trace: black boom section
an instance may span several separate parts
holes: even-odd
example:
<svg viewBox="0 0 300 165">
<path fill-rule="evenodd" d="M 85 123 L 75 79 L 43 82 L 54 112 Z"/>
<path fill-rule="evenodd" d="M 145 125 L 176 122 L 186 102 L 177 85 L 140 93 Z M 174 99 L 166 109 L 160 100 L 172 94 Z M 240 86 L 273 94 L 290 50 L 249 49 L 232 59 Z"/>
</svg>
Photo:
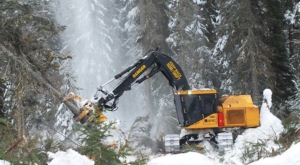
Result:
<svg viewBox="0 0 300 165">
<path fill-rule="evenodd" d="M 140 83 L 147 79 L 151 77 L 158 72 L 162 72 L 169 82 L 169 85 L 176 88 L 176 90 L 186 90 L 190 89 L 189 85 L 183 72 L 179 65 L 170 57 L 164 54 L 162 54 L 156 51 L 151 51 L 148 53 L 141 59 L 136 63 L 128 68 L 118 75 L 116 77 L 118 78 L 127 72 L 131 71 L 126 76 L 124 80 L 113 90 L 113 92 L 116 97 L 120 97 L 123 93 L 124 91 L 129 90 L 131 89 L 131 85 L 134 83 Z M 138 79 L 145 71 L 149 69 L 149 68 L 153 68 L 152 69 L 148 74 L 143 77 L 139 79 Z"/>
<path fill-rule="evenodd" d="M 169 83 L 169 85 L 176 88 L 176 90 L 189 90 L 190 88 L 184 73 L 183 72 L 180 66 L 170 57 L 164 54 L 160 54 L 160 53 L 155 52 L 152 54 L 154 54 L 156 61 L 157 64 L 164 76 L 168 79 Z"/>
<path fill-rule="evenodd" d="M 104 90 L 102 86 L 98 86 L 98 90 L 103 92 L 107 96 L 100 98 L 98 102 L 98 106 L 101 107 L 109 108 L 112 110 L 116 109 L 116 103 L 119 97 L 126 91 L 130 90 L 133 85 L 141 83 L 145 80 L 151 77 L 160 71 L 164 75 L 169 82 L 169 85 L 173 87 L 177 90 L 189 90 L 190 88 L 185 76 L 182 70 L 178 64 L 170 57 L 164 54 L 162 54 L 156 51 L 149 51 L 146 55 L 135 63 L 124 70 L 115 76 L 111 81 L 120 78 L 125 74 L 127 76 L 118 84 L 111 94 Z M 140 79 L 141 76 L 147 69 L 151 71 Z M 113 99 L 115 101 L 110 105 L 106 104 Z"/>
<path fill-rule="evenodd" d="M 129 90 L 131 89 L 131 85 L 148 69 L 153 65 L 155 60 L 153 55 L 151 54 L 153 53 L 148 53 L 145 57 L 141 59 L 134 65 L 134 69 L 132 68 L 130 69 L 133 69 L 130 73 L 126 75 L 125 79 L 113 90 L 113 93 L 118 97 L 122 95 L 124 91 Z"/>
</svg>

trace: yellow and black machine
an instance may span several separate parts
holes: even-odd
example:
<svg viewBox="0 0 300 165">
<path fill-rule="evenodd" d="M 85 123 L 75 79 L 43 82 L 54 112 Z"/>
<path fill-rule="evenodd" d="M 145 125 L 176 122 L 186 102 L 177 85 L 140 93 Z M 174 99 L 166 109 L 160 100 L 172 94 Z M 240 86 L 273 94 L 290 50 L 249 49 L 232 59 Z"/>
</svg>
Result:
<svg viewBox="0 0 300 165">
<path fill-rule="evenodd" d="M 67 96 L 65 100 L 73 99 L 78 102 L 82 111 L 80 115 L 76 116 L 77 120 L 82 123 L 95 121 L 100 122 L 105 121 L 106 117 L 101 113 L 104 109 L 113 111 L 117 109 L 117 103 L 120 96 L 126 91 L 130 90 L 134 85 L 139 84 L 155 75 L 156 73 L 161 72 L 169 82 L 169 85 L 174 88 L 174 100 L 180 127 L 185 131 L 180 135 L 165 135 L 165 152 L 179 152 L 181 146 L 189 142 L 197 141 L 202 141 L 205 135 L 209 134 L 214 144 L 218 146 L 220 153 L 227 147 L 233 144 L 232 134 L 227 132 L 214 131 L 219 128 L 227 128 L 242 127 L 247 128 L 252 127 L 256 127 L 260 125 L 260 116 L 258 107 L 255 106 L 250 95 L 232 95 L 219 98 L 216 89 L 191 89 L 181 68 L 172 58 L 155 50 L 156 51 L 150 51 L 142 58 L 132 65 L 127 68 L 112 79 L 103 85 L 98 87 L 94 98 L 95 102 L 83 99 L 72 93 Z M 105 91 L 104 86 L 115 80 L 123 76 L 126 76 L 111 92 Z M 98 98 L 98 92 L 104 93 L 103 97 Z M 151 70 L 145 76 L 143 73 L 151 68 Z"/>
</svg>

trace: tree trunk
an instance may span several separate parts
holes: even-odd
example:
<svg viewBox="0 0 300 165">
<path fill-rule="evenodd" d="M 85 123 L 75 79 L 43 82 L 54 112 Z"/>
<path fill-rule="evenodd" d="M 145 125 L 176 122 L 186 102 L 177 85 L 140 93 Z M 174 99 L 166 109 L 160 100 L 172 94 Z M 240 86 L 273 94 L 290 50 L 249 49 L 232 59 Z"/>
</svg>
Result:
<svg viewBox="0 0 300 165">
<path fill-rule="evenodd" d="M 43 77 L 39 71 L 34 71 L 26 61 L 17 57 L 11 52 L 2 45 L 0 45 L 0 53 L 3 55 L 5 55 L 25 69 L 31 75 L 34 80 L 39 82 L 42 86 L 52 92 L 54 96 L 56 96 L 59 100 L 63 101 L 64 97 L 65 97 L 59 90 L 55 89 L 52 85 L 47 82 L 48 80 L 44 77 Z M 76 107 L 73 103 L 69 101 L 65 101 L 64 104 L 72 111 L 74 115 L 78 116 L 80 114 L 81 110 Z"/>
<path fill-rule="evenodd" d="M 4 117 L 4 94 L 6 86 L 4 85 L 1 79 L 0 80 L 0 118 L 3 117 Z"/>
<path fill-rule="evenodd" d="M 288 29 L 288 41 L 289 49 L 288 47 L 289 51 L 289 58 L 292 58 L 293 54 L 294 56 L 294 51 L 293 36 L 293 27 L 292 26 L 294 25 L 287 25 L 289 26 Z"/>
<path fill-rule="evenodd" d="M 258 52 L 255 50 L 254 50 L 252 42 L 250 42 L 250 50 L 252 53 L 250 53 L 250 60 L 251 76 L 251 92 L 254 104 L 257 105 L 259 104 L 259 96 L 258 83 L 259 85 L 257 77 L 258 72 L 256 67 L 256 63 L 255 56 L 258 55 L 253 52 Z M 249 39 L 254 41 L 254 35 L 250 27 L 248 30 Z"/>
<path fill-rule="evenodd" d="M 138 4 L 139 6 L 140 12 L 139 16 L 140 24 L 142 31 L 141 33 L 142 37 L 140 41 L 141 43 L 143 53 L 149 52 L 147 51 L 151 50 L 155 50 L 157 46 L 160 47 L 163 53 L 167 54 L 170 50 L 165 41 L 169 35 L 168 28 L 168 20 L 166 14 L 166 7 L 164 2 L 157 0 L 140 0 Z M 150 114 L 150 121 L 155 120 L 157 113 L 158 105 L 158 101 L 161 97 L 161 93 L 163 95 L 166 88 L 157 89 L 159 84 L 166 82 L 167 81 L 161 80 L 158 76 L 163 77 L 159 74 L 151 79 L 156 81 L 145 81 L 145 107 L 146 111 Z M 157 95 L 153 90 L 158 90 L 159 92 Z M 165 83 L 167 88 L 169 86 Z"/>
</svg>

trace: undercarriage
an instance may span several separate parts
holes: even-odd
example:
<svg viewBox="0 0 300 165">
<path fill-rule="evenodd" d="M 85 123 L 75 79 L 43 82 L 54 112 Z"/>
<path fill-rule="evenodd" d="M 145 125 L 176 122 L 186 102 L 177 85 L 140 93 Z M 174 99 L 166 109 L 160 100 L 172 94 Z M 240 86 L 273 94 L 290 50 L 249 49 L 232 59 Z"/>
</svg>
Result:
<svg viewBox="0 0 300 165">
<path fill-rule="evenodd" d="M 198 144 L 204 141 L 206 141 L 210 142 L 213 146 L 217 148 L 218 150 L 219 155 L 224 155 L 226 150 L 231 148 L 233 144 L 233 134 L 230 132 L 220 132 L 216 133 L 211 129 L 202 129 L 200 130 L 182 130 L 180 135 L 176 134 L 169 134 L 164 137 L 164 148 L 166 153 L 179 153 L 181 152 L 181 148 L 185 145 Z"/>
</svg>

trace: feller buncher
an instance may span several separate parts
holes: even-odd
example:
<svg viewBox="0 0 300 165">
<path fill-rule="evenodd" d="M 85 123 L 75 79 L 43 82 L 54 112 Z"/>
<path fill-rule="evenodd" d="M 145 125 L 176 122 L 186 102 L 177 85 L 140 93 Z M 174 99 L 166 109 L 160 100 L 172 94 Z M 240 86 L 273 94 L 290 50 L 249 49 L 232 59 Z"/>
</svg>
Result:
<svg viewBox="0 0 300 165">
<path fill-rule="evenodd" d="M 124 91 L 130 90 L 134 85 L 139 84 L 148 79 L 160 71 L 169 82 L 169 84 L 174 90 L 174 101 L 177 113 L 179 124 L 182 129 L 181 135 L 165 135 L 164 140 L 164 147 L 166 152 L 179 152 L 181 147 L 185 144 L 192 142 L 200 142 L 208 138 L 210 142 L 216 145 L 219 149 L 220 154 L 224 153 L 225 148 L 230 147 L 233 143 L 233 133 L 218 131 L 224 128 L 230 128 L 241 127 L 245 128 L 256 127 L 260 125 L 259 109 L 254 105 L 250 95 L 233 95 L 219 98 L 216 89 L 191 89 L 183 72 L 179 65 L 170 57 L 155 50 L 156 51 L 150 51 L 142 58 L 132 65 L 127 68 L 112 79 L 106 83 L 98 87 L 93 101 L 83 99 L 71 92 L 65 99 L 65 101 L 71 99 L 76 101 L 81 110 L 80 114 L 75 114 L 76 119 L 82 123 L 89 122 L 102 122 L 108 119 L 101 111 L 106 110 L 113 111 L 117 109 L 117 104 L 118 100 Z M 110 93 L 103 88 L 112 81 L 120 79 L 122 76 L 126 76 Z M 97 94 L 101 92 L 103 96 L 99 98 Z M 146 70 L 150 70 L 147 74 L 143 74 Z"/>
</svg>

